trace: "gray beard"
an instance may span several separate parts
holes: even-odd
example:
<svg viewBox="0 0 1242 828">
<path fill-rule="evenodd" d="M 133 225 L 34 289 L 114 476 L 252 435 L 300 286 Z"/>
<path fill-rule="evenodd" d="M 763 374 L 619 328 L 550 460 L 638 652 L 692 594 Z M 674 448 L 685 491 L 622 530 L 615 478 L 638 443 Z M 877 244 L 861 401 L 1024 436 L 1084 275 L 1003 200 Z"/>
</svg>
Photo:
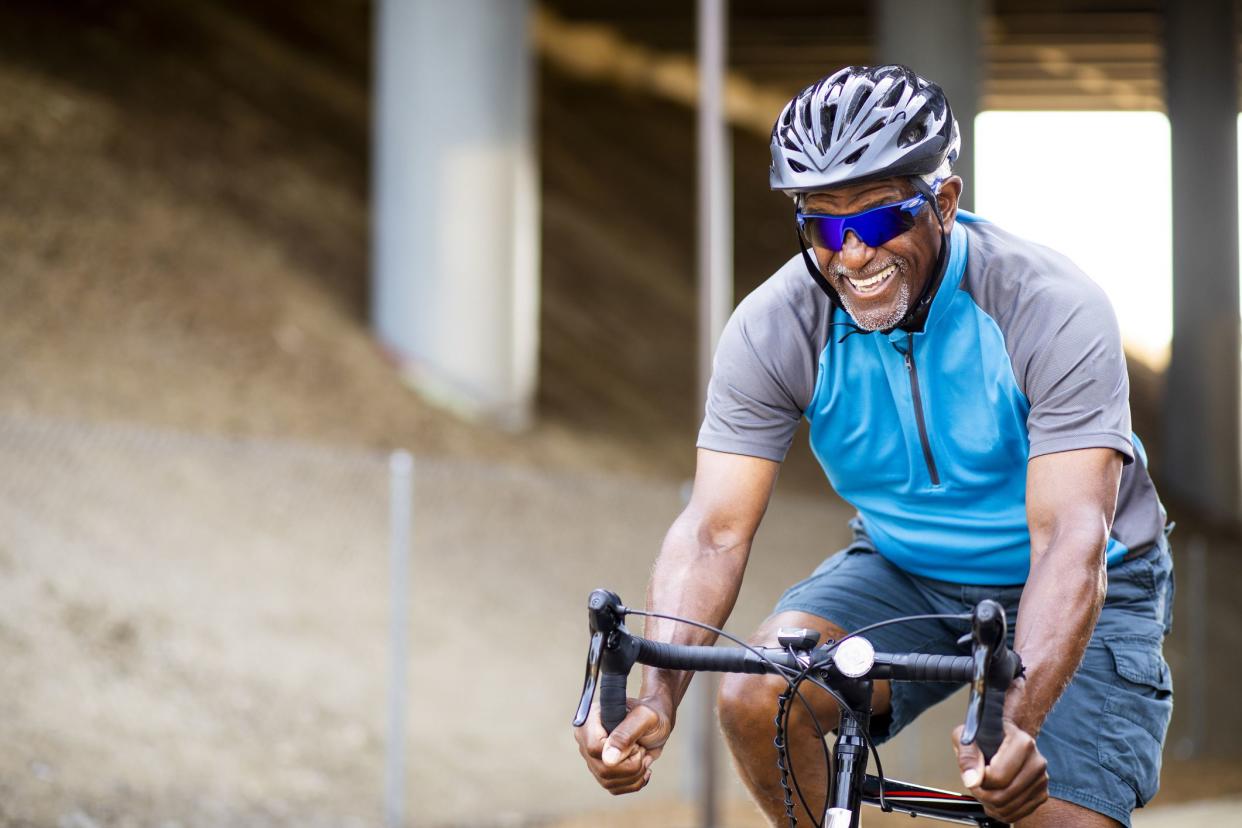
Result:
<svg viewBox="0 0 1242 828">
<path fill-rule="evenodd" d="M 910 297 L 909 282 L 903 279 L 899 287 L 895 303 L 887 309 L 883 308 L 864 310 L 856 307 L 847 293 L 838 285 L 837 292 L 846 311 L 859 327 L 867 331 L 879 331 L 893 328 L 905 318 L 909 308 Z"/>
</svg>

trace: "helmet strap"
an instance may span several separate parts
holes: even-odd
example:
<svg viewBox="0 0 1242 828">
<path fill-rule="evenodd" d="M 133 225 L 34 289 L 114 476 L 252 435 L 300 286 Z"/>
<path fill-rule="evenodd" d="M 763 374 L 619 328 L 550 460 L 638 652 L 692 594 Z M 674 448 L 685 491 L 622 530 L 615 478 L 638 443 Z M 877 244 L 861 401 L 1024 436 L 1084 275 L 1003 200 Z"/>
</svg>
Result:
<svg viewBox="0 0 1242 828">
<path fill-rule="evenodd" d="M 894 327 L 909 331 L 917 331 L 922 329 L 928 309 L 937 292 L 947 268 L 949 240 L 935 193 L 927 183 L 919 176 L 912 176 L 910 180 L 916 190 L 927 200 L 939 224 L 941 241 L 932 274 L 925 284 L 918 299 L 911 305 L 903 319 Z"/>
</svg>

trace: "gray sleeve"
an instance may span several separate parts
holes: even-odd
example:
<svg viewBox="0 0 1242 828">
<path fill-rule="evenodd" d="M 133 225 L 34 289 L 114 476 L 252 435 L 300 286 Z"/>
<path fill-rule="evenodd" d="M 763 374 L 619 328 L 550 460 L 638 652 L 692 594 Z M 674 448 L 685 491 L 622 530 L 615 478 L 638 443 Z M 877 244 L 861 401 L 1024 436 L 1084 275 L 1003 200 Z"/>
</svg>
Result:
<svg viewBox="0 0 1242 828">
<path fill-rule="evenodd" d="M 1127 369 L 1118 324 L 1111 305 L 1101 289 L 1083 276 L 1071 283 L 1061 282 L 1042 291 L 1042 300 L 1030 304 L 1039 311 L 1026 321 L 1031 327 L 1011 356 L 1030 405 L 1028 419 L 1029 457 L 1083 448 L 1115 448 L 1129 464 L 1133 458 Z"/>
<path fill-rule="evenodd" d="M 704 417 L 697 443 L 699 448 L 758 457 L 782 463 L 813 391 L 819 356 L 815 335 L 816 321 L 781 299 L 781 285 L 775 282 L 766 284 L 745 299 L 731 317 L 718 343 L 708 390 Z"/>
</svg>

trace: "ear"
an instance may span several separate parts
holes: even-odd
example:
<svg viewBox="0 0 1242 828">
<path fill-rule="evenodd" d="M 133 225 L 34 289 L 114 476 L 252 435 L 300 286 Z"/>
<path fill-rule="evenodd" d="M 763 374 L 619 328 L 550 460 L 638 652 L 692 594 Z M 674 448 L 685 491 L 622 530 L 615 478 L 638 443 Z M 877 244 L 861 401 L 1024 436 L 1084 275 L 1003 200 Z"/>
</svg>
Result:
<svg viewBox="0 0 1242 828">
<path fill-rule="evenodd" d="M 941 184 L 937 197 L 937 203 L 942 216 L 946 233 L 951 231 L 955 220 L 963 183 L 961 178 L 955 175 L 949 177 Z"/>
</svg>

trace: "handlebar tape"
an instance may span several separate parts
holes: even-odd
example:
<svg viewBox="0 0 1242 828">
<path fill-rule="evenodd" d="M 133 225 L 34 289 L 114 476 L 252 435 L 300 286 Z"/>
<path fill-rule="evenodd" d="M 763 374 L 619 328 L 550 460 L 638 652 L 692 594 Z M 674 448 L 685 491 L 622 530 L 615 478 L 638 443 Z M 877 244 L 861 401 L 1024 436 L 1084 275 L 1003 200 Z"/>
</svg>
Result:
<svg viewBox="0 0 1242 828">
<path fill-rule="evenodd" d="M 772 672 L 766 663 L 750 651 L 740 648 L 720 648 L 671 644 L 646 640 L 639 641 L 638 662 L 648 665 L 666 669 L 761 674 Z"/>
<path fill-rule="evenodd" d="M 1002 652 L 996 653 L 992 672 L 988 679 L 988 691 L 985 697 L 976 739 L 976 743 L 985 760 L 988 765 L 1004 740 L 1003 716 L 1004 702 L 1007 689 L 1020 670 L 1021 664 L 1019 657 L 1010 649 L 1004 648 Z"/>
<path fill-rule="evenodd" d="M 895 680 L 934 682 L 964 682 L 972 680 L 974 661 L 970 656 L 960 656 L 925 654 L 896 654 L 892 656 L 890 677 Z"/>
<path fill-rule="evenodd" d="M 607 733 L 611 733 L 627 715 L 626 690 L 627 678 L 626 674 L 605 672 L 601 674 L 600 685 L 600 697 L 601 721 Z"/>
</svg>

